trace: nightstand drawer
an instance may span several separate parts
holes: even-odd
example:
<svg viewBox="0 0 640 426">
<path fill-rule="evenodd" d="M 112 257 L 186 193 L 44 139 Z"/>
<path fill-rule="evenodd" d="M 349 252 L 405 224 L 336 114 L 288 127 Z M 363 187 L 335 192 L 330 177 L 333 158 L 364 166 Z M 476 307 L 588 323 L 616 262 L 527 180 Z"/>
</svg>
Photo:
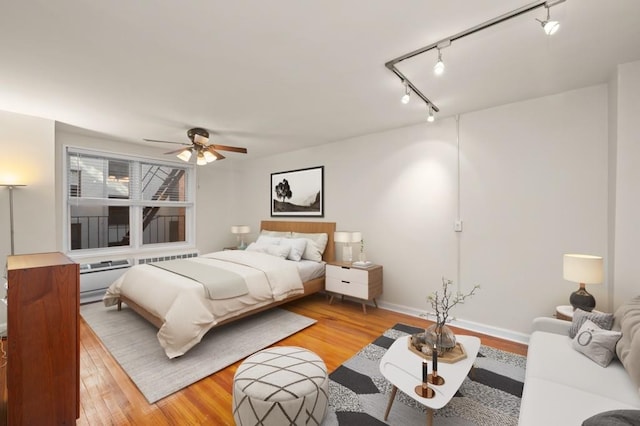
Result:
<svg viewBox="0 0 640 426">
<path fill-rule="evenodd" d="M 369 279 L 369 271 L 355 268 L 343 267 L 332 265 L 326 265 L 326 275 L 327 279 L 332 278 L 339 280 L 342 280 L 354 283 L 360 283 L 367 286 Z"/>
<path fill-rule="evenodd" d="M 327 276 L 325 282 L 325 287 L 327 291 L 333 292 L 362 299 L 369 299 L 369 287 L 366 281 L 364 283 L 355 281 L 350 281 L 344 278 L 339 278 Z"/>
</svg>

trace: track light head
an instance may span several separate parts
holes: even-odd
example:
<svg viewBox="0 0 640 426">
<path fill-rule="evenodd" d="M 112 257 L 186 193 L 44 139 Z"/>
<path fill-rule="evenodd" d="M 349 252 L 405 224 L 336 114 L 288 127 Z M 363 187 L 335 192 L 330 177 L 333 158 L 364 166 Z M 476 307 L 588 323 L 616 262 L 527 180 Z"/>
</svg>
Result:
<svg viewBox="0 0 640 426">
<path fill-rule="evenodd" d="M 434 74 L 439 76 L 443 74 L 445 68 L 445 64 L 442 60 L 441 51 L 439 47 L 438 49 L 438 59 L 433 69 L 434 69 Z"/>
<path fill-rule="evenodd" d="M 545 6 L 546 10 L 547 8 L 547 16 L 546 20 L 538 20 L 536 21 L 540 22 L 543 29 L 546 34 L 550 36 L 556 33 L 559 29 L 560 25 L 558 21 L 552 20 L 550 18 L 550 7 L 546 5 Z"/>
<path fill-rule="evenodd" d="M 403 104 L 408 104 L 410 100 L 410 90 L 407 81 L 404 81 L 404 85 L 405 89 L 404 95 L 402 96 L 401 101 Z"/>
<path fill-rule="evenodd" d="M 427 122 L 431 122 L 430 123 L 435 121 L 435 118 L 433 112 L 433 108 L 431 104 L 429 104 L 428 107 L 428 113 Z"/>
</svg>

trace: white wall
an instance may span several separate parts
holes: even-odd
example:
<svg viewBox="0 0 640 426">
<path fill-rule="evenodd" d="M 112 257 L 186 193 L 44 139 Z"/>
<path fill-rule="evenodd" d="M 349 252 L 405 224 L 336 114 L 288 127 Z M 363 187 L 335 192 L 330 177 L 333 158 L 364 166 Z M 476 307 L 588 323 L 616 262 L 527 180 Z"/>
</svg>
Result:
<svg viewBox="0 0 640 426">
<path fill-rule="evenodd" d="M 0 183 L 24 184 L 28 186 L 15 189 L 13 193 L 14 215 L 14 242 L 15 254 L 55 251 L 58 247 L 55 230 L 54 164 L 51 160 L 54 154 L 54 121 L 4 111 L 0 111 Z M 9 191 L 1 186 L 0 191 L 0 259 L 2 259 L 3 275 L 6 258 L 10 253 L 11 246 L 10 241 Z M 0 330 L 4 330 L 6 321 L 6 306 L 0 302 Z M 0 290 L 0 295 L 4 297 L 4 285 Z"/>
<path fill-rule="evenodd" d="M 14 203 L 15 254 L 51 251 L 57 250 L 57 242 L 55 236 L 55 216 L 48 213 L 54 211 L 55 201 L 54 191 L 55 179 L 54 163 L 50 160 L 54 157 L 54 121 L 4 111 L 0 111 L 0 183 L 13 183 L 26 184 L 26 187 L 15 189 L 13 193 Z M 9 193 L 5 188 L 0 188 L 0 258 L 4 260 L 10 252 Z"/>
<path fill-rule="evenodd" d="M 255 239 L 260 220 L 270 219 L 270 173 L 321 165 L 325 166 L 325 220 L 337 222 L 338 228 L 362 231 L 369 259 L 384 265 L 384 292 L 381 305 L 413 313 L 427 312 L 426 295 L 439 288 L 442 275 L 454 280 L 464 292 L 477 282 L 483 289 L 467 304 L 454 311 L 463 324 L 486 325 L 517 337 L 528 333 L 532 317 L 551 314 L 556 305 L 565 303 L 576 285 L 562 280 L 562 253 L 571 251 L 607 255 L 608 203 L 608 91 L 602 85 L 466 114 L 460 117 L 460 152 L 457 148 L 456 119 L 449 118 L 252 161 L 230 161 L 198 169 L 197 210 L 197 248 L 203 253 L 236 243 L 228 228 L 235 224 L 250 224 Z M 52 208 L 42 209 L 40 198 L 26 197 L 26 190 L 40 189 L 32 180 L 16 203 L 28 207 L 20 219 L 31 217 L 40 230 L 16 246 L 27 251 L 55 250 L 61 246 L 61 185 L 53 183 L 53 122 L 2 112 L 0 143 L 9 148 L 10 165 L 18 164 L 28 154 L 40 159 L 36 172 L 49 176 L 42 200 Z M 615 265 L 626 275 L 623 281 L 616 275 L 615 297 L 635 292 L 633 256 L 637 230 L 631 230 L 638 206 L 636 200 L 638 177 L 630 164 L 640 155 L 633 117 L 638 108 L 639 82 L 637 64 L 620 68 L 619 82 L 618 161 L 629 163 L 618 169 L 616 252 L 622 253 Z M 56 136 L 58 162 L 62 145 L 67 144 L 149 156 L 149 148 L 60 131 Z M 601 307 L 611 304 L 608 296 L 611 280 L 602 286 L 588 286 Z M 465 227 L 462 233 L 452 232 L 459 211 Z M 8 222 L 5 216 L 0 207 L 0 224 Z M 28 148 L 13 144 L 14 137 Z M 50 199 L 57 190 L 57 202 Z M 32 146 L 43 148 L 32 153 Z"/>
<path fill-rule="evenodd" d="M 616 191 L 615 199 L 616 207 L 615 238 L 615 275 L 614 308 L 618 306 L 631 297 L 640 295 L 640 264 L 637 259 L 640 241 L 640 227 L 636 221 L 640 218 L 640 123 L 637 116 L 640 111 L 640 60 L 636 62 L 620 65 L 617 74 L 617 146 Z"/>
<path fill-rule="evenodd" d="M 471 302 L 454 312 L 460 319 L 518 333 L 527 334 L 533 317 L 553 314 L 556 305 L 567 304 L 569 295 L 578 285 L 562 280 L 562 253 L 573 252 L 607 255 L 607 86 L 597 86 L 467 114 L 460 117 L 460 213 L 465 225 L 462 234 L 452 231 L 458 208 L 458 185 L 456 121 L 451 118 L 298 151 L 251 162 L 243 178 L 241 215 L 254 227 L 270 215 L 269 182 L 270 173 L 320 165 L 325 165 L 325 220 L 338 222 L 338 229 L 362 230 L 368 258 L 385 266 L 382 305 L 411 312 L 427 312 L 426 295 L 440 287 L 442 276 L 453 279 L 465 293 L 476 283 L 483 287 Z M 599 304 L 608 304 L 606 286 L 589 286 Z"/>
</svg>

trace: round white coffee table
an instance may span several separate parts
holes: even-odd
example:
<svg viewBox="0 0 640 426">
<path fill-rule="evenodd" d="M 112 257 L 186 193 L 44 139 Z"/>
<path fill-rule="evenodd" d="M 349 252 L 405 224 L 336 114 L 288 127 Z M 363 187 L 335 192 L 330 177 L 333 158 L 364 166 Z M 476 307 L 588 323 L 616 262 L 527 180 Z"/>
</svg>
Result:
<svg viewBox="0 0 640 426">
<path fill-rule="evenodd" d="M 393 386 L 384 418 L 386 421 L 398 388 L 408 396 L 427 407 L 427 425 L 433 425 L 433 410 L 442 408 L 451 400 L 458 390 L 471 369 L 476 358 L 481 344 L 480 339 L 474 336 L 456 335 L 456 340 L 463 346 L 466 353 L 466 358 L 453 363 L 438 362 L 438 374 L 445 379 L 445 384 L 437 386 L 428 384 L 435 392 L 435 396 L 431 398 L 424 398 L 415 393 L 415 388 L 422 383 L 422 363 L 424 358 L 410 351 L 408 347 L 410 336 L 406 336 L 396 340 L 382 358 L 380 362 L 380 370 L 382 374 Z M 430 373 L 432 371 L 431 360 L 427 358 Z"/>
</svg>

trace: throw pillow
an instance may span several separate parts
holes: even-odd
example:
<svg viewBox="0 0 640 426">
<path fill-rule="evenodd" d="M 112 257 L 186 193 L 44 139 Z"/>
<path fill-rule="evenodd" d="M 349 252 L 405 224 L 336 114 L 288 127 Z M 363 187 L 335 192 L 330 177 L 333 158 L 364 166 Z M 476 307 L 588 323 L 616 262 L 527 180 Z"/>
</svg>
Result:
<svg viewBox="0 0 640 426">
<path fill-rule="evenodd" d="M 300 261 L 305 250 L 306 245 L 308 240 L 301 238 L 296 239 L 292 238 L 287 238 L 280 241 L 280 245 L 285 246 L 290 248 L 289 254 L 287 257 L 287 259 L 295 261 Z"/>
<path fill-rule="evenodd" d="M 308 260 L 312 260 L 318 262 L 322 262 L 322 256 L 325 250 L 328 240 L 328 234 L 324 233 L 302 233 L 292 232 L 292 238 L 303 238 L 307 239 L 307 244 L 304 252 L 301 258 Z"/>
<path fill-rule="evenodd" d="M 256 241 L 259 245 L 279 245 L 283 238 L 279 237 L 273 237 L 264 235 L 260 235 Z"/>
<path fill-rule="evenodd" d="M 251 243 L 246 249 L 246 251 L 253 252 L 259 252 L 286 259 L 288 255 L 290 250 L 290 246 L 283 246 L 275 244 L 268 245 L 266 244 Z"/>
<path fill-rule="evenodd" d="M 261 230 L 260 235 L 271 237 L 290 238 L 291 236 L 291 232 L 287 231 L 277 231 Z"/>
<path fill-rule="evenodd" d="M 610 313 L 594 312 L 588 312 L 580 309 L 576 309 L 573 314 L 572 324 L 569 331 L 569 337 L 574 338 L 579 329 L 580 329 L 586 320 L 590 320 L 604 330 L 611 330 L 613 323 L 614 316 Z"/>
<path fill-rule="evenodd" d="M 586 320 L 574 338 L 572 344 L 574 349 L 582 353 L 601 366 L 606 367 L 614 357 L 616 344 L 622 335 L 622 333 L 608 330 L 604 330 L 590 320 Z"/>
<path fill-rule="evenodd" d="M 623 426 L 640 425 L 640 410 L 612 410 L 597 414 L 585 420 L 582 424 L 582 426 Z"/>
<path fill-rule="evenodd" d="M 622 337 L 616 347 L 616 353 L 622 364 L 636 386 L 640 390 L 640 295 L 625 303 L 618 308 L 615 313 L 615 321 L 613 329 L 622 332 Z"/>
</svg>

